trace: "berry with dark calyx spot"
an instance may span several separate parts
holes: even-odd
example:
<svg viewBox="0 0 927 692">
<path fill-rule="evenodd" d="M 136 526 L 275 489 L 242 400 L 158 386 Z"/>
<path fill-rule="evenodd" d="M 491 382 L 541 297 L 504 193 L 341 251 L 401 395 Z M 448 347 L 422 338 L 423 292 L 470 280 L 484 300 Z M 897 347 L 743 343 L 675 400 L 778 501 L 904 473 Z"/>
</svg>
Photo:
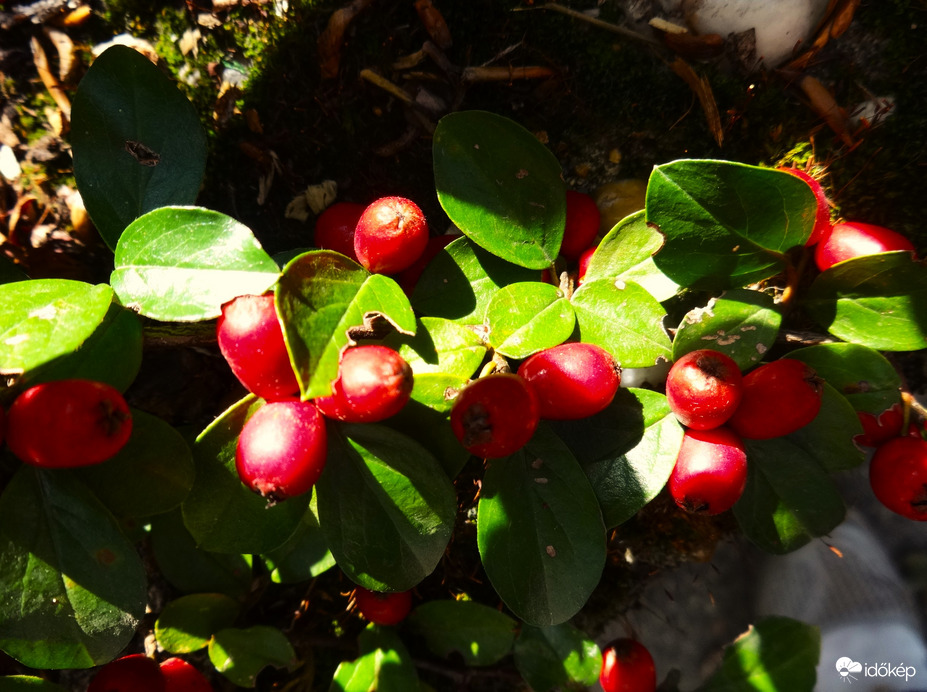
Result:
<svg viewBox="0 0 927 692">
<path fill-rule="evenodd" d="M 915 248 L 907 238 L 893 230 L 872 224 L 857 222 L 834 223 L 829 234 L 816 245 L 814 256 L 815 262 L 821 272 L 840 262 L 862 256 L 892 251 L 908 251 L 914 254 Z"/>
<path fill-rule="evenodd" d="M 86 692 L 167 692 L 166 680 L 157 662 L 153 659 L 143 654 L 131 654 L 114 660 L 101 667 L 91 680 Z"/>
<path fill-rule="evenodd" d="M 707 430 L 686 430 L 676 462 L 668 483 L 669 492 L 678 506 L 691 513 L 714 515 L 730 509 L 742 495 L 747 479 L 747 465 L 746 454 L 742 440 L 728 428 L 723 426 Z"/>
<path fill-rule="evenodd" d="M 803 180 L 811 188 L 816 200 L 816 207 L 815 222 L 811 233 L 805 245 L 810 246 L 815 245 L 826 237 L 831 228 L 830 205 L 825 192 L 819 181 L 803 169 L 787 167 L 781 167 L 777 170 L 789 173 Z"/>
<path fill-rule="evenodd" d="M 362 204 L 341 201 L 334 203 L 323 211 L 317 218 L 314 235 L 314 243 L 316 247 L 338 252 L 357 262 L 357 258 L 354 248 L 354 236 L 357 223 L 366 206 Z"/>
<path fill-rule="evenodd" d="M 743 439 L 769 439 L 790 434 L 812 422 L 820 410 L 823 392 L 823 381 L 810 366 L 798 360 L 784 358 L 761 365 L 743 377 L 743 391 L 741 403 L 726 424 Z"/>
<path fill-rule="evenodd" d="M 129 440 L 132 429 L 132 417 L 128 405 L 120 392 L 108 384 L 84 379 L 64 379 L 38 384 L 22 392 L 14 401 L 8 412 L 7 431 L 7 444 L 15 456 L 28 464 L 49 468 L 69 468 L 97 464 L 109 459 L 119 452 Z"/>
<path fill-rule="evenodd" d="M 354 238 L 354 247 L 359 263 L 372 273 L 395 274 L 411 266 L 424 252 L 429 236 L 427 222 L 421 209 L 412 201 L 406 198 L 393 196 L 377 199 L 364 210 L 356 226 Z"/>
<path fill-rule="evenodd" d="M 722 425 L 733 415 L 741 400 L 743 385 L 741 372 L 735 361 L 725 354 L 711 349 L 700 349 L 688 353 L 677 359 L 667 375 L 666 386 L 667 403 L 680 422 L 687 427 L 698 430 L 708 430 Z"/>
<path fill-rule="evenodd" d="M 540 418 L 563 420 L 586 418 L 604 409 L 611 403 L 620 386 L 620 368 L 611 354 L 600 347 L 592 344 L 573 342 L 562 344 L 536 353 L 525 360 L 518 369 L 518 374 L 526 380 L 538 403 Z"/>
<path fill-rule="evenodd" d="M 282 330 L 275 307 L 273 294 L 259 295 L 241 295 L 224 304 L 217 325 L 217 339 L 220 350 L 235 376 L 247 390 L 268 401 L 272 401 L 293 396 L 299 392 L 299 384 L 291 365 Z"/>
<path fill-rule="evenodd" d="M 599 677 L 599 683 L 604 692 L 655 692 L 657 680 L 655 663 L 648 649 L 640 642 L 631 638 L 619 638 L 610 643 L 602 649 L 602 664 Z"/>
<path fill-rule="evenodd" d="M 472 454 L 485 458 L 500 458 L 515 453 L 528 442 L 536 430 L 539 420 L 539 410 L 537 400 L 525 380 L 517 374 L 499 373 L 480 378 L 464 387 L 455 398 L 450 415 L 451 428 L 458 441 Z"/>
<path fill-rule="evenodd" d="M 560 254 L 569 261 L 577 261 L 584 250 L 590 246 L 599 230 L 600 218 L 600 213 L 595 201 L 591 196 L 584 193 L 572 190 L 566 190 L 566 220 L 563 237 L 560 248 Z"/>
<path fill-rule="evenodd" d="M 871 413 L 861 411 L 856 412 L 865 432 L 861 434 L 854 436 L 853 440 L 857 445 L 869 447 L 878 447 L 885 442 L 901 434 L 904 416 L 903 409 L 901 403 L 897 403 L 876 416 Z"/>
<path fill-rule="evenodd" d="M 877 499 L 890 510 L 909 519 L 920 521 L 927 521 L 927 442 L 919 437 L 906 437 L 895 437 L 877 448 L 871 460 L 869 472 L 870 484 Z"/>
<path fill-rule="evenodd" d="M 324 418 L 312 402 L 303 402 L 296 398 L 269 403 L 260 408 L 247 420 L 239 436 L 236 451 L 236 467 L 239 477 L 247 487 L 275 503 L 307 492 L 313 487 L 324 467 L 327 456 L 327 436 Z"/>
<path fill-rule="evenodd" d="M 377 422 L 392 416 L 399 412 L 409 400 L 413 386 L 413 375 L 411 367 L 395 350 L 379 345 L 362 345 L 347 349 L 341 356 L 338 377 L 332 384 L 332 394 L 314 400 L 317 407 L 326 417 L 347 422 Z"/>
<path fill-rule="evenodd" d="M 172 657 L 160 662 L 160 668 L 166 682 L 166 692 L 213 692 L 213 687 L 205 677 L 195 666 L 180 657 Z"/>
<path fill-rule="evenodd" d="M 361 587 L 357 587 L 354 594 L 355 602 L 360 613 L 366 620 L 379 625 L 395 625 L 402 621 L 411 610 L 412 598 L 411 591 L 393 592 L 377 592 Z"/>
</svg>

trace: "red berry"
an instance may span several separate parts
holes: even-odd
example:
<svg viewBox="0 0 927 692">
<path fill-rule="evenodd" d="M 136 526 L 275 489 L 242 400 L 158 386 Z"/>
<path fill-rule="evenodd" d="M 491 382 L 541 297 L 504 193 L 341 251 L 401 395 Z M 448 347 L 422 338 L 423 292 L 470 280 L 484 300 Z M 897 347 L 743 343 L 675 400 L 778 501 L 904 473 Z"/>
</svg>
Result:
<svg viewBox="0 0 927 692">
<path fill-rule="evenodd" d="M 409 399 L 413 386 L 413 374 L 410 366 L 395 350 L 379 345 L 364 345 L 351 348 L 342 354 L 337 379 L 332 383 L 332 395 L 315 399 L 316 406 L 326 417 L 347 422 L 376 422 L 394 415 L 402 409 Z"/>
<path fill-rule="evenodd" d="M 781 359 L 760 366 L 744 376 L 741 402 L 727 424 L 743 439 L 768 439 L 787 435 L 798 430 L 813 421 L 820 409 L 823 390 L 823 382 L 812 368 L 801 361 L 790 359 Z"/>
<path fill-rule="evenodd" d="M 781 167 L 777 170 L 787 172 L 801 179 L 808 184 L 814 194 L 816 201 L 816 207 L 815 222 L 811 233 L 805 245 L 812 246 L 824 239 L 831 229 L 830 204 L 824 191 L 818 180 L 802 169 L 786 167 Z"/>
<path fill-rule="evenodd" d="M 708 430 L 686 430 L 676 462 L 668 483 L 670 493 L 678 506 L 692 513 L 714 515 L 730 509 L 742 495 L 747 479 L 747 468 L 746 455 L 743 443 L 739 437 L 725 426 Z"/>
<path fill-rule="evenodd" d="M 155 660 L 143 654 L 131 654 L 112 661 L 102 666 L 92 679 L 86 692 L 167 692 L 166 681 L 162 672 Z"/>
<path fill-rule="evenodd" d="M 172 657 L 160 662 L 160 668 L 166 682 L 166 692 L 213 692 L 213 687 L 200 671 L 184 659 L 177 657 Z"/>
<path fill-rule="evenodd" d="M 454 240 L 462 236 L 458 235 L 452 235 L 431 236 L 428 240 L 424 251 L 414 263 L 400 272 L 394 277 L 407 296 L 411 296 L 418 281 L 427 266 L 437 255 L 443 249 Z"/>
<path fill-rule="evenodd" d="M 861 411 L 857 413 L 864 430 L 863 434 L 856 435 L 853 439 L 857 445 L 871 447 L 878 447 L 892 438 L 900 435 L 902 430 L 904 414 L 901 404 L 897 403 L 885 410 L 877 416 L 871 413 Z"/>
<path fill-rule="evenodd" d="M 357 587 L 354 595 L 356 604 L 362 616 L 367 620 L 379 625 L 395 625 L 402 621 L 411 610 L 412 598 L 411 591 L 395 592 L 389 593 L 372 591 L 362 587 Z"/>
<path fill-rule="evenodd" d="M 15 400 L 8 412 L 7 443 L 11 451 L 22 461 L 36 466 L 52 468 L 67 468 L 97 464 L 110 458 L 122 449 L 129 439 L 132 429 L 132 418 L 128 405 L 120 392 L 108 384 L 82 379 L 65 379 L 39 384 L 24 391 Z"/>
<path fill-rule="evenodd" d="M 1 407 L 0 410 L 0 444 L 2 444 L 5 436 L 6 422 L 6 415 Z"/>
<path fill-rule="evenodd" d="M 423 212 L 413 201 L 402 197 L 384 197 L 375 201 L 366 208 L 357 223 L 354 238 L 354 249 L 359 262 L 371 273 L 395 274 L 411 266 L 422 254 L 425 249 L 429 235 L 428 228 Z"/>
<path fill-rule="evenodd" d="M 914 253 L 915 249 L 912 243 L 902 235 L 890 229 L 871 224 L 856 222 L 834 224 L 830 233 L 815 248 L 815 261 L 821 272 L 837 263 L 857 257 L 891 251 L 907 250 Z"/>
<path fill-rule="evenodd" d="M 591 259 L 598 247 L 598 245 L 587 248 L 580 256 L 578 262 L 577 282 L 576 283 L 577 287 L 583 283 Z"/>
<path fill-rule="evenodd" d="M 336 202 L 327 208 L 318 216 L 315 227 L 314 240 L 316 247 L 338 252 L 357 262 L 357 258 L 354 248 L 354 236 L 357 223 L 366 206 L 361 204 L 349 202 Z"/>
<path fill-rule="evenodd" d="M 299 384 L 290 362 L 284 339 L 282 328 L 277 315 L 272 294 L 260 295 L 245 295 L 237 297 L 222 306 L 222 312 L 217 324 L 217 337 L 220 350 L 235 375 L 245 388 L 268 401 L 273 401 L 292 396 L 299 392 Z"/>
<path fill-rule="evenodd" d="M 927 442 L 918 437 L 896 437 L 881 445 L 874 454 L 870 463 L 870 484 L 877 499 L 890 510 L 907 518 L 919 521 L 927 521 Z"/>
<path fill-rule="evenodd" d="M 450 420 L 452 431 L 464 447 L 473 454 L 485 458 L 497 458 L 510 455 L 522 448 L 530 439 L 536 430 L 539 420 L 539 410 L 536 398 L 524 379 L 516 374 L 502 373 L 481 378 L 467 385 L 457 396 L 451 409 Z"/>
<path fill-rule="evenodd" d="M 708 430 L 722 425 L 731 417 L 741 401 L 743 386 L 741 371 L 735 361 L 725 354 L 711 349 L 702 349 L 690 352 L 677 359 L 669 371 L 666 382 L 666 393 L 668 405 L 682 424 L 695 430 Z"/>
<path fill-rule="evenodd" d="M 587 194 L 572 190 L 566 190 L 566 221 L 560 249 L 560 254 L 568 260 L 574 261 L 578 260 L 583 251 L 589 247 L 598 232 L 600 223 L 600 212 L 593 198 Z"/>
<path fill-rule="evenodd" d="M 620 638 L 607 645 L 602 651 L 603 656 L 599 679 L 603 692 L 655 692 L 657 680 L 655 663 L 648 649 L 636 640 L 628 638 Z"/>
<path fill-rule="evenodd" d="M 518 369 L 518 374 L 526 380 L 537 400 L 540 418 L 561 420 L 585 418 L 601 411 L 611 403 L 620 385 L 620 369 L 611 354 L 598 346 L 585 343 L 565 343 L 534 354 L 524 361 Z"/>
<path fill-rule="evenodd" d="M 245 424 L 240 434 L 236 450 L 236 469 L 243 483 L 251 489 L 274 502 L 283 500 L 310 491 L 324 468 L 327 456 L 327 437 L 324 418 L 313 403 L 291 399 L 269 403 L 257 410 Z"/>
</svg>

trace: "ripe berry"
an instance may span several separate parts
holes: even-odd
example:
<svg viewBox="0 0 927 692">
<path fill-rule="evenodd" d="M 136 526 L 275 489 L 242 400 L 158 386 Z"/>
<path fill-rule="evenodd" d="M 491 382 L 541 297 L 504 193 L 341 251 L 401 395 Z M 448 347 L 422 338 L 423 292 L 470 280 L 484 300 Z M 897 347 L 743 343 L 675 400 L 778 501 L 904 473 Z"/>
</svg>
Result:
<svg viewBox="0 0 927 692">
<path fill-rule="evenodd" d="M 744 445 L 735 433 L 724 426 L 708 430 L 686 430 L 676 462 L 668 483 L 669 492 L 678 506 L 689 512 L 710 515 L 714 515 L 730 509 L 742 495 L 747 479 L 747 465 Z"/>
<path fill-rule="evenodd" d="M 578 263 L 577 279 L 576 283 L 577 287 L 582 284 L 583 281 L 592 257 L 599 245 L 594 245 L 582 252 L 579 258 Z"/>
<path fill-rule="evenodd" d="M 561 420 L 585 418 L 601 411 L 611 403 L 620 385 L 620 369 L 611 354 L 598 346 L 585 343 L 565 343 L 534 354 L 524 361 L 518 369 L 518 374 L 526 380 L 537 400 L 540 418 Z"/>
<path fill-rule="evenodd" d="M 587 194 L 572 190 L 566 190 L 566 220 L 563 237 L 560 248 L 560 254 L 568 260 L 574 261 L 578 260 L 583 251 L 589 247 L 599 230 L 600 218 L 600 213 L 594 199 Z"/>
<path fill-rule="evenodd" d="M 450 422 L 453 433 L 465 448 L 474 455 L 486 458 L 497 458 L 510 455 L 522 448 L 530 439 L 536 430 L 539 420 L 539 410 L 536 398 L 524 379 L 518 375 L 509 373 L 500 373 L 481 378 L 467 385 L 455 398 L 450 415 Z"/>
<path fill-rule="evenodd" d="M 870 255 L 889 251 L 906 250 L 914 253 L 915 249 L 912 243 L 902 235 L 890 229 L 871 224 L 856 222 L 834 224 L 830 233 L 815 248 L 815 261 L 821 272 L 839 262 L 861 256 Z"/>
<path fill-rule="evenodd" d="M 336 251 L 357 262 L 357 258 L 354 248 L 354 236 L 357 223 L 366 205 L 349 202 L 336 202 L 324 210 L 317 218 L 314 235 L 314 243 L 318 248 Z"/>
<path fill-rule="evenodd" d="M 708 430 L 722 425 L 731 417 L 741 401 L 743 386 L 741 371 L 735 361 L 725 354 L 711 349 L 702 349 L 690 352 L 677 359 L 669 371 L 666 382 L 666 393 L 668 405 L 682 424 L 695 430 Z"/>
<path fill-rule="evenodd" d="M 798 430 L 813 421 L 820 409 L 823 390 L 823 382 L 812 368 L 803 362 L 791 359 L 781 359 L 760 366 L 744 376 L 741 402 L 727 424 L 743 439 L 768 439 L 787 435 Z"/>
<path fill-rule="evenodd" d="M 897 403 L 885 410 L 877 416 L 871 413 L 859 411 L 857 414 L 864 431 L 862 434 L 856 435 L 853 439 L 855 443 L 861 446 L 876 447 L 901 434 L 904 416 L 902 405 Z"/>
<path fill-rule="evenodd" d="M 357 223 L 354 238 L 354 249 L 359 262 L 371 273 L 395 274 L 412 265 L 424 251 L 429 236 L 427 224 L 422 210 L 411 200 L 401 197 L 384 197 L 375 201 L 366 208 Z"/>
<path fill-rule="evenodd" d="M 104 383 L 80 379 L 65 379 L 39 384 L 24 391 L 15 400 L 8 412 L 7 444 L 12 452 L 22 461 L 37 466 L 51 468 L 67 468 L 97 464 L 110 458 L 122 449 L 132 433 L 132 418 L 128 405 L 119 391 Z"/>
<path fill-rule="evenodd" d="M 299 392 L 299 385 L 287 352 L 282 329 L 275 308 L 273 294 L 259 295 L 245 295 L 237 297 L 222 306 L 222 312 L 217 324 L 217 338 L 220 351 L 228 363 L 233 373 L 246 389 L 269 402 L 292 396 Z"/>
<path fill-rule="evenodd" d="M 315 399 L 316 406 L 326 417 L 347 422 L 376 422 L 394 415 L 402 409 L 409 399 L 413 386 L 413 374 L 410 366 L 395 350 L 379 345 L 364 345 L 348 349 L 342 355 L 337 379 L 332 383 L 332 395 Z"/>
<path fill-rule="evenodd" d="M 213 687 L 201 672 L 195 667 L 184 659 L 177 657 L 172 657 L 160 662 L 160 669 L 166 682 L 166 692 L 213 692 Z"/>
<path fill-rule="evenodd" d="M 143 654 L 131 654 L 105 664 L 95 675 L 87 688 L 87 692 L 167 692 L 167 687 L 165 678 L 157 662 L 153 659 Z"/>
<path fill-rule="evenodd" d="M 362 587 L 357 587 L 354 595 L 356 604 L 362 616 L 367 620 L 379 625 L 395 625 L 404 619 L 411 609 L 412 599 L 411 591 L 395 592 L 389 593 L 372 591 Z"/>
<path fill-rule="evenodd" d="M 890 510 L 907 518 L 919 521 L 927 521 L 927 442 L 919 437 L 896 437 L 881 445 L 874 454 L 870 463 L 870 484 L 877 499 Z"/>
<path fill-rule="evenodd" d="M 830 205 L 822 186 L 814 177 L 802 169 L 786 167 L 781 167 L 777 170 L 787 172 L 801 179 L 808 184 L 814 194 L 816 201 L 816 210 L 814 227 L 805 245 L 812 246 L 824 239 L 831 229 Z"/>
<path fill-rule="evenodd" d="M 236 448 L 236 469 L 243 483 L 272 502 L 280 501 L 310 491 L 321 473 L 327 459 L 327 437 L 324 418 L 312 402 L 302 402 L 296 398 L 267 404 L 256 411 L 243 426 Z"/>
<path fill-rule="evenodd" d="M 657 680 L 655 663 L 648 649 L 636 640 L 628 638 L 619 638 L 608 644 L 602 651 L 603 656 L 599 679 L 603 692 L 655 692 Z"/>
</svg>

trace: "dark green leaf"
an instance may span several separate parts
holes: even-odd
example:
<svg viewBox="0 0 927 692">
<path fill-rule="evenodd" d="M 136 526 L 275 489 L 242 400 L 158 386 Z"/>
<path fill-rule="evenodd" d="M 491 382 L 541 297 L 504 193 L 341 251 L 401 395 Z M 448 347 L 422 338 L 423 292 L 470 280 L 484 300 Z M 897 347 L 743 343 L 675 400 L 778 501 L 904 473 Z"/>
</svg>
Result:
<svg viewBox="0 0 927 692">
<path fill-rule="evenodd" d="M 435 410 L 415 401 L 410 401 L 398 414 L 388 419 L 384 424 L 414 439 L 424 446 L 437 460 L 449 478 L 453 479 L 459 474 L 470 457 L 470 453 L 461 445 L 451 429 L 447 413 Z"/>
<path fill-rule="evenodd" d="M 553 264 L 559 251 L 566 219 L 566 190 L 559 161 L 536 137 L 515 122 L 502 116 L 482 111 L 463 111 L 447 115 L 440 120 L 433 136 L 434 176 L 439 201 L 449 217 L 463 233 L 494 255 L 518 265 L 542 270 Z"/>
<path fill-rule="evenodd" d="M 41 669 L 88 668 L 113 659 L 131 639 L 144 612 L 147 596 L 146 574 L 135 547 L 125 538 L 114 518 L 73 475 L 23 466 L 8 484 L 0 500 L 0 591 L 0 649 L 29 667 Z"/>
<path fill-rule="evenodd" d="M 27 280 L 30 278 L 21 269 L 4 255 L 0 255 L 0 284 L 4 284 Z"/>
<path fill-rule="evenodd" d="M 657 225 L 666 240 L 663 247 L 653 258 L 659 269 L 682 286 L 710 290 L 741 287 L 778 274 L 785 268 L 785 250 L 803 245 L 810 235 L 815 219 L 816 201 L 808 185 L 789 173 L 725 161 L 701 160 L 681 160 L 655 167 L 648 182 L 646 205 L 647 220 Z"/>
<path fill-rule="evenodd" d="M 342 662 L 336 671 L 330 688 L 331 692 L 370 692 L 374 690 L 381 692 L 413 692 L 419 689 L 419 682 L 414 662 L 398 634 L 392 628 L 370 625 L 357 637 L 361 655 L 357 660 Z"/>
<path fill-rule="evenodd" d="M 173 654 L 185 654 L 200 650 L 208 645 L 211 638 L 219 631 L 231 627 L 239 615 L 241 607 L 237 601 L 224 594 L 216 593 L 200 593 L 183 596 L 168 603 L 163 609 L 155 623 L 155 633 L 159 646 Z"/>
<path fill-rule="evenodd" d="M 312 501 L 297 529 L 283 545 L 261 556 L 271 573 L 271 579 L 276 583 L 294 583 L 308 580 L 324 572 L 335 565 L 334 558 L 328 549 L 325 537 L 318 522 L 315 490 L 313 490 Z"/>
<path fill-rule="evenodd" d="M 0 689 L 4 692 L 66 692 L 65 688 L 60 685 L 51 682 L 38 677 L 22 675 L 0 677 Z"/>
<path fill-rule="evenodd" d="M 812 422 L 786 437 L 794 444 L 811 456 L 828 472 L 850 469 L 860 465 L 865 459 L 865 453 L 853 443 L 853 436 L 863 433 L 862 426 L 852 405 L 829 384 L 825 382 L 820 411 Z"/>
<path fill-rule="evenodd" d="M 417 607 L 406 620 L 406 627 L 413 633 L 422 637 L 426 645 L 435 655 L 446 658 L 455 653 L 460 655 L 467 666 L 485 666 L 494 664 L 511 653 L 517 630 L 517 621 L 491 607 L 474 601 L 460 600 L 432 600 Z"/>
<path fill-rule="evenodd" d="M 488 338 L 497 353 L 516 359 L 523 359 L 538 351 L 558 345 L 571 336 L 575 323 L 575 313 L 570 303 L 559 289 L 549 284 L 534 281 L 512 284 L 499 290 L 491 300 L 486 311 L 485 320 L 489 331 Z"/>
<path fill-rule="evenodd" d="M 832 334 L 843 340 L 886 351 L 911 351 L 927 348 L 927 265 L 913 261 L 909 252 L 899 251 L 859 257 L 835 265 L 817 277 L 808 292 L 804 305 L 814 318 Z"/>
<path fill-rule="evenodd" d="M 485 570 L 495 590 L 510 609 L 529 624 L 547 626 L 564 622 L 580 610 L 599 581 L 605 560 L 605 533 L 600 509 L 592 487 L 567 446 L 547 427 L 542 425 L 524 448 L 511 456 L 490 461 L 484 475 L 478 509 L 478 546 Z"/>
<path fill-rule="evenodd" d="M 81 81 L 72 108 L 71 134 L 76 182 L 91 218 L 110 248 L 115 248 L 121 233 L 137 217 L 161 206 L 193 204 L 197 198 L 206 163 L 206 140 L 197 112 L 172 81 L 145 57 L 131 48 L 116 45 L 108 49 L 95 60 Z"/>
<path fill-rule="evenodd" d="M 220 630 L 210 641 L 208 647 L 209 658 L 217 670 L 233 683 L 243 687 L 255 687 L 258 674 L 268 666 L 293 670 L 297 663 L 296 655 L 291 644 L 284 634 L 277 628 L 259 625 L 245 629 L 231 628 Z"/>
<path fill-rule="evenodd" d="M 585 634 L 567 623 L 550 627 L 540 628 L 526 626 L 521 629 L 514 647 L 514 663 L 525 680 L 535 692 L 546 692 L 553 689 L 562 689 L 572 685 L 592 686 L 598 679 L 602 663 L 602 654 L 596 643 Z"/>
<path fill-rule="evenodd" d="M 115 269 L 111 276 L 111 283 L 122 303 L 153 319 L 178 322 L 206 320 L 220 316 L 222 304 L 242 294 L 264 294 L 280 276 L 277 266 L 246 226 L 221 213 L 197 207 L 162 207 L 137 218 L 125 230 L 115 251 Z"/>
</svg>

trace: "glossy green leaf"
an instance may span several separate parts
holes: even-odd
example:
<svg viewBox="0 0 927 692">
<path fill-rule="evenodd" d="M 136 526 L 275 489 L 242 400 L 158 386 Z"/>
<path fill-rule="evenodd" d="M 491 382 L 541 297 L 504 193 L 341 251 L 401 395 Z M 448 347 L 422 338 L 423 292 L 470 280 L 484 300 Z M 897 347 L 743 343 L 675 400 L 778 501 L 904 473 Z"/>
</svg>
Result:
<svg viewBox="0 0 927 692">
<path fill-rule="evenodd" d="M 602 653 L 594 641 L 584 633 L 566 622 L 552 627 L 540 628 L 525 626 L 520 631 L 514 647 L 514 663 L 525 680 L 535 692 L 547 692 L 554 689 L 566 689 L 570 686 L 592 686 L 598 679 L 602 664 Z"/>
<path fill-rule="evenodd" d="M 293 361 L 304 399 L 331 394 L 331 381 L 337 377 L 340 352 L 351 342 L 348 331 L 379 319 L 385 319 L 400 332 L 412 334 L 416 331 L 415 317 L 407 297 L 395 281 L 383 275 L 369 273 L 357 263 L 338 253 L 330 251 L 312 251 L 299 256 L 286 265 L 276 292 L 276 307 L 284 325 L 286 342 Z"/>
<path fill-rule="evenodd" d="M 486 310 L 485 321 L 488 328 L 488 339 L 497 353 L 516 359 L 523 359 L 538 351 L 558 345 L 570 337 L 575 326 L 575 313 L 570 303 L 559 289 L 549 284 L 534 281 L 512 284 L 499 290 L 491 300 Z"/>
<path fill-rule="evenodd" d="M 435 183 L 439 201 L 448 216 L 461 231 L 486 250 L 505 260 L 528 268 L 543 269 L 553 264 L 559 251 L 566 219 L 566 190 L 559 161 L 535 136 L 510 119 L 484 111 L 462 111 L 447 115 L 440 120 L 433 136 L 433 152 Z"/>
<path fill-rule="evenodd" d="M 808 291 L 804 304 L 809 313 L 834 336 L 846 341 L 885 351 L 911 351 L 927 348 L 927 266 L 922 262 L 913 261 L 909 252 L 901 251 L 860 257 L 837 264 L 818 276 Z"/>
<path fill-rule="evenodd" d="M 331 551 L 342 571 L 358 584 L 374 590 L 409 590 L 432 572 L 443 555 L 450 538 L 456 514 L 456 494 L 447 476 L 432 455 L 413 439 L 377 423 L 330 426 L 328 462 L 317 484 L 319 521 Z"/>
<path fill-rule="evenodd" d="M 816 210 L 816 201 L 808 185 L 789 173 L 726 161 L 704 160 L 680 160 L 655 167 L 649 179 L 646 200 L 646 216 L 648 221 L 657 225 L 665 240 L 664 247 L 653 257 L 657 267 L 681 286 L 712 290 L 742 287 L 780 273 L 785 267 L 784 253 L 790 248 L 803 245 L 812 231 Z"/>
<path fill-rule="evenodd" d="M 424 271 L 415 287 L 412 297 L 413 307 L 422 314 L 444 318 L 465 324 L 477 325 L 482 323 L 486 308 L 492 298 L 501 287 L 521 281 L 535 281 L 541 279 L 541 272 L 525 268 L 506 261 L 485 250 L 465 236 L 453 241 L 435 256 Z"/>
<path fill-rule="evenodd" d="M 711 349 L 726 354 L 735 361 L 741 370 L 751 369 L 763 359 L 765 353 L 773 346 L 781 324 L 782 318 L 771 296 L 757 291 L 741 289 L 734 289 L 725 292 L 721 297 L 711 299 L 705 307 L 695 308 L 686 315 L 678 327 L 673 343 L 673 359 L 676 360 L 687 353 L 700 349 Z"/>
<path fill-rule="evenodd" d="M 72 474 L 41 470 L 23 465 L 9 483 L 0 499 L 0 591 L 0 649 L 24 664 L 39 669 L 87 668 L 104 663 L 114 658 L 132 638 L 147 604 L 147 578 L 136 548 L 125 538 L 114 518 Z"/>
<path fill-rule="evenodd" d="M 242 609 L 239 602 L 222 593 L 198 593 L 180 597 L 170 602 L 164 607 L 155 623 L 154 630 L 159 646 L 173 654 L 185 654 L 194 652 L 206 647 L 211 639 L 216 633 L 233 625 Z"/>
<path fill-rule="evenodd" d="M 230 217 L 218 212 L 198 207 L 163 207 L 142 215 L 128 226 L 119 240 L 115 253 L 115 269 L 111 276 L 111 284 L 123 304 L 152 319 L 179 322 L 211 319 L 220 316 L 222 304 L 242 294 L 262 294 L 274 284 L 280 274 L 276 264 L 262 248 L 250 229 Z"/>
<path fill-rule="evenodd" d="M 646 222 L 645 212 L 641 210 L 623 219 L 604 236 L 590 260 L 583 281 L 592 281 L 603 279 L 633 281 L 639 284 L 661 302 L 673 296 L 678 290 L 678 285 L 657 268 L 652 257 L 663 245 L 663 236 Z"/>
<path fill-rule="evenodd" d="M 370 625 L 359 635 L 358 640 L 361 656 L 353 661 L 344 661 L 338 666 L 330 687 L 330 692 L 413 692 L 419 689 L 419 682 L 415 665 L 409 653 L 398 634 L 390 627 Z"/>
<path fill-rule="evenodd" d="M 258 675 L 262 670 L 269 666 L 293 671 L 297 663 L 295 651 L 286 636 L 278 629 L 274 627 L 258 625 L 246 629 L 230 628 L 220 630 L 210 641 L 208 647 L 209 658 L 217 670 L 233 683 L 242 687 L 255 687 Z"/>
<path fill-rule="evenodd" d="M 301 521 L 310 500 L 309 492 L 270 506 L 265 498 L 247 488 L 240 480 L 235 467 L 235 453 L 239 434 L 246 421 L 264 402 L 250 395 L 228 409 L 198 436 L 193 449 L 196 468 L 195 482 L 182 507 L 185 524 L 198 545 L 205 550 L 228 553 L 255 554 L 267 552 L 281 545 L 294 532 Z"/>
<path fill-rule="evenodd" d="M 760 620 L 726 648 L 721 667 L 697 692 L 780 692 L 784 690 L 813 690 L 816 683 L 816 667 L 820 658 L 821 638 L 818 628 L 792 619 L 780 616 L 769 616 Z"/>
<path fill-rule="evenodd" d="M 161 206 L 193 204 L 198 194 L 206 163 L 206 138 L 196 110 L 171 80 L 147 58 L 131 48 L 116 45 L 108 49 L 95 59 L 81 81 L 73 102 L 71 117 L 71 138 L 76 182 L 93 222 L 110 248 L 115 248 L 121 233 L 136 218 Z"/>
<path fill-rule="evenodd" d="M 636 283 L 617 280 L 600 279 L 593 281 L 585 281 L 573 295 L 572 301 L 582 341 L 600 346 L 611 353 L 620 366 L 630 368 L 647 367 L 671 358 L 671 344 L 663 325 L 666 312 L 653 296 Z"/>
<path fill-rule="evenodd" d="M 599 581 L 605 560 L 605 533 L 598 501 L 582 469 L 566 445 L 547 427 L 542 425 L 524 448 L 510 457 L 488 461 L 482 484 L 478 508 L 477 537 L 479 550 L 486 573 L 499 596 L 515 614 L 529 624 L 543 627 L 564 622 L 580 610 Z"/>
<path fill-rule="evenodd" d="M 457 653 L 467 666 L 487 666 L 496 663 L 511 653 L 517 630 L 518 623 L 508 615 L 481 603 L 465 600 L 432 600 L 417 607 L 406 619 L 405 626 L 409 631 L 421 637 L 431 652 L 440 657 L 446 658 Z"/>
<path fill-rule="evenodd" d="M 126 446 L 115 456 L 103 463 L 83 468 L 78 472 L 83 480 L 115 516 L 122 518 L 137 518 L 163 513 L 180 506 L 192 487 L 195 474 L 192 453 L 183 436 L 165 421 L 136 409 L 132 409 L 132 434 Z"/>
<path fill-rule="evenodd" d="M 38 677 L 24 675 L 0 676 L 0 689 L 3 692 L 66 692 L 65 688 L 57 684 Z"/>
<path fill-rule="evenodd" d="M 447 413 L 433 409 L 413 400 L 408 403 L 398 414 L 388 419 L 383 424 L 413 438 L 427 449 L 435 457 L 450 479 L 455 478 L 463 468 L 471 455 L 460 443 L 451 429 Z"/>
<path fill-rule="evenodd" d="M 328 548 L 326 540 L 318 521 L 315 490 L 313 490 L 312 501 L 297 529 L 283 545 L 261 556 L 271 575 L 271 579 L 276 583 L 295 583 L 308 580 L 324 572 L 335 565 L 334 558 Z"/>
<path fill-rule="evenodd" d="M 629 519 L 656 496 L 665 485 L 673 469 L 683 437 L 683 429 L 668 407 L 665 396 L 649 390 L 621 388 L 609 408 L 593 416 L 578 421 L 553 421 L 549 423 L 578 459 L 591 483 L 601 507 L 606 527 L 610 529 Z"/>
</svg>

